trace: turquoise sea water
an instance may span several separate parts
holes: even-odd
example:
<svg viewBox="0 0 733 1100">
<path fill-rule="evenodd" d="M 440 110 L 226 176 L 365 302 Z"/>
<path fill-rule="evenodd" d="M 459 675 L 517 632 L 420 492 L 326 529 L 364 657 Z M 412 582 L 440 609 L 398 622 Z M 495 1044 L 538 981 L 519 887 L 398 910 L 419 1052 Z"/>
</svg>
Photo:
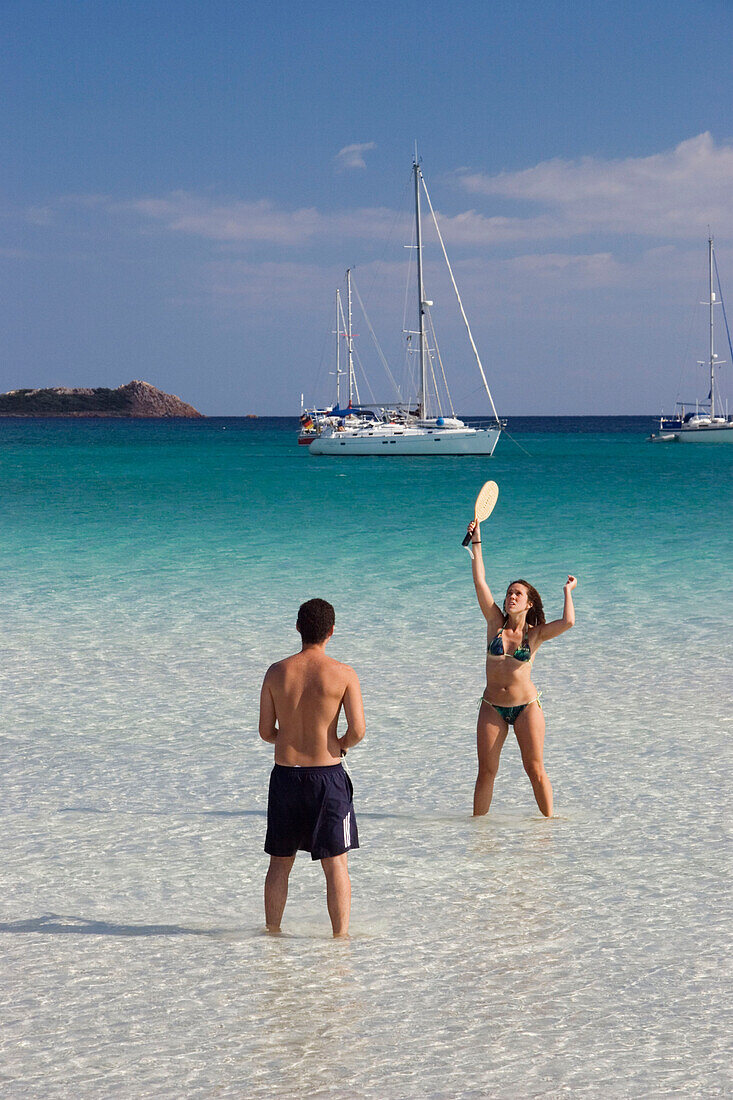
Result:
<svg viewBox="0 0 733 1100">
<path fill-rule="evenodd" d="M 0 421 L 3 598 L 2 732 L 4 856 L 0 870 L 0 944 L 4 959 L 0 1087 L 8 1096 L 495 1097 L 730 1095 L 730 946 L 729 821 L 733 447 L 646 444 L 653 421 L 513 420 L 493 459 L 317 459 L 295 445 L 295 421 L 214 419 L 198 422 Z M 354 896 L 351 941 L 331 941 L 320 868 L 298 857 L 281 939 L 261 935 L 266 791 L 272 751 L 256 737 L 258 687 L 268 664 L 298 647 L 293 622 L 302 598 L 330 598 L 338 615 L 330 652 L 358 669 L 365 694 L 369 734 L 351 760 L 362 849 L 350 858 Z M 471 820 L 476 702 L 482 692 L 485 634 L 461 540 L 477 489 L 490 476 L 500 484 L 500 501 L 483 534 L 488 579 L 498 591 L 519 575 L 539 587 L 549 614 L 559 615 L 567 572 L 578 575 L 576 630 L 543 648 L 534 667 L 547 719 L 546 764 L 555 789 L 556 819 L 539 817 L 513 741 L 507 741 L 490 817 Z"/>
</svg>

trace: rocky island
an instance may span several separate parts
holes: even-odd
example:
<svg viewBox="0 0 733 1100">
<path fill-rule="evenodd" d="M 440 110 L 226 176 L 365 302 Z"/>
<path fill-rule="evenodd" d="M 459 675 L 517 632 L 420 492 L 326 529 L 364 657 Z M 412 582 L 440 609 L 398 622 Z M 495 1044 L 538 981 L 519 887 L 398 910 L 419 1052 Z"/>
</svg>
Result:
<svg viewBox="0 0 733 1100">
<path fill-rule="evenodd" d="M 198 418 L 204 415 L 175 396 L 161 391 L 145 381 L 135 380 L 114 389 L 101 387 L 91 388 L 58 387 L 41 389 L 19 389 L 0 394 L 0 416 L 51 417 L 179 418 Z"/>
</svg>

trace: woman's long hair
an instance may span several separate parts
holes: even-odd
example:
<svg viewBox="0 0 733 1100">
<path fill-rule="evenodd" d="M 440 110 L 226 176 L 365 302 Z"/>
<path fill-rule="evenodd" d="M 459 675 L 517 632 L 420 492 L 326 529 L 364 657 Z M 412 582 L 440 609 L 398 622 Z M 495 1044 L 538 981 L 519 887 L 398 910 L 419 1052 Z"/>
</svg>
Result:
<svg viewBox="0 0 733 1100">
<path fill-rule="evenodd" d="M 520 584 L 527 590 L 528 598 L 531 605 L 527 613 L 526 620 L 527 626 L 532 627 L 540 625 L 544 625 L 546 621 L 541 597 L 536 589 L 525 580 L 519 579 L 511 582 L 508 586 L 506 591 L 514 584 Z M 505 598 L 503 608 L 506 620 Z"/>
</svg>

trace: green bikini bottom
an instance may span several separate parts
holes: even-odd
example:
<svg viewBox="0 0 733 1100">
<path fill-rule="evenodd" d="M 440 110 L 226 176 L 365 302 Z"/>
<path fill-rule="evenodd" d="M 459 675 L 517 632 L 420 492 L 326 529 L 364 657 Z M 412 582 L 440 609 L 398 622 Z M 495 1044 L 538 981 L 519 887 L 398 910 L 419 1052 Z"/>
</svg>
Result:
<svg viewBox="0 0 733 1100">
<path fill-rule="evenodd" d="M 533 702 L 537 702 L 541 709 L 540 697 L 541 693 L 539 693 L 536 698 L 524 704 L 506 707 L 497 705 L 492 703 L 483 696 L 482 697 L 480 703 L 486 703 L 494 709 L 504 721 L 511 725 L 513 725 L 522 712 Z"/>
</svg>

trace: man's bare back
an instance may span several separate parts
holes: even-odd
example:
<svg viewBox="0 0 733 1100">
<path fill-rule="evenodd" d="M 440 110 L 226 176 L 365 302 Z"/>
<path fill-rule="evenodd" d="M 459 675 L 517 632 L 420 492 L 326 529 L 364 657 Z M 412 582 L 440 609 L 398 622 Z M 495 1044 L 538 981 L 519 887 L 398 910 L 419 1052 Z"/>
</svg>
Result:
<svg viewBox="0 0 733 1100">
<path fill-rule="evenodd" d="M 275 763 L 287 766 L 326 766 L 340 761 L 342 751 L 357 743 L 363 735 L 364 726 L 362 698 L 358 678 L 352 668 L 327 656 L 322 645 L 311 645 L 270 667 L 263 682 L 260 711 L 260 736 L 275 743 Z M 337 735 L 338 720 L 342 704 L 348 725 L 346 734 L 340 739 Z"/>
<path fill-rule="evenodd" d="M 341 765 L 341 755 L 365 736 L 365 721 L 359 680 L 353 669 L 325 655 L 325 647 L 334 632 L 335 614 L 333 607 L 323 599 L 312 599 L 301 605 L 296 626 L 302 641 L 302 651 L 272 665 L 265 674 L 260 697 L 259 734 L 264 741 L 275 744 L 275 762 L 270 779 L 265 850 L 271 857 L 265 884 L 265 914 L 267 930 L 278 933 L 287 897 L 289 876 L 298 850 L 310 852 L 313 859 L 321 859 L 327 885 L 327 906 L 335 937 L 348 934 L 351 892 L 347 853 L 360 845 L 353 805 L 353 788 L 349 775 Z M 342 705 L 347 719 L 347 731 L 340 737 L 336 734 Z"/>
</svg>

